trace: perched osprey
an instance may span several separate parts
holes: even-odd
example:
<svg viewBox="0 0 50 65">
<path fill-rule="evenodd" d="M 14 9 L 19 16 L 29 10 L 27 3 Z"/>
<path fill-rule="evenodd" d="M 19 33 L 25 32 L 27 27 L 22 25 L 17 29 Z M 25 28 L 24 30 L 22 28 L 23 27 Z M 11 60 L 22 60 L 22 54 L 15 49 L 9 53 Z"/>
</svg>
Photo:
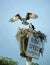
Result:
<svg viewBox="0 0 50 65">
<path fill-rule="evenodd" d="M 12 22 L 16 22 L 19 18 L 22 22 L 22 24 L 26 25 L 30 24 L 26 21 L 30 19 L 35 19 L 39 17 L 35 14 L 29 13 L 27 13 L 25 18 L 23 18 L 19 15 L 21 14 L 17 14 L 8 21 Z"/>
</svg>

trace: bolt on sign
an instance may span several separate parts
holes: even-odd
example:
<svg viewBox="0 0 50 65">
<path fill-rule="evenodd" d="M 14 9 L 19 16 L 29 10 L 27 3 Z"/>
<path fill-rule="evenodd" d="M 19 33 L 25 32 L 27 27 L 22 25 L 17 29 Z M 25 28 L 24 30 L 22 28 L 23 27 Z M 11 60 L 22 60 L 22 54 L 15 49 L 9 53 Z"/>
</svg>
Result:
<svg viewBox="0 0 50 65">
<path fill-rule="evenodd" d="M 27 52 L 27 56 L 37 59 L 39 59 L 40 53 L 39 52 L 41 44 L 40 43 L 40 38 L 39 37 L 35 37 L 34 34 L 30 34 L 29 40 L 28 41 Z"/>
</svg>

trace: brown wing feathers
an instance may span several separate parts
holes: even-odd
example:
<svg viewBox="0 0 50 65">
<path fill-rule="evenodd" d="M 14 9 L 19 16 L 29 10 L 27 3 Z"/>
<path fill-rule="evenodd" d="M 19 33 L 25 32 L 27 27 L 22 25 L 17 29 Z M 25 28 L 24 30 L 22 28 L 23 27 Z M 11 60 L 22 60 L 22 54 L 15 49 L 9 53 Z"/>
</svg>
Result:
<svg viewBox="0 0 50 65">
<path fill-rule="evenodd" d="M 39 17 L 35 14 L 29 13 L 27 13 L 26 18 L 26 20 L 33 19 L 35 19 Z"/>
</svg>

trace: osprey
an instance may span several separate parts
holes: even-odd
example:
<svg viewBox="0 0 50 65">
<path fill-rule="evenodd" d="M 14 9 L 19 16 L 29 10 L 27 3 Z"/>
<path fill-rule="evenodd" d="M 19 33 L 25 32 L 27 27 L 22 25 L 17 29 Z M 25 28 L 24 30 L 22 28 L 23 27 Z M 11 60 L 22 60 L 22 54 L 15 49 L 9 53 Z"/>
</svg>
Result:
<svg viewBox="0 0 50 65">
<path fill-rule="evenodd" d="M 8 21 L 11 22 L 16 22 L 19 18 L 22 22 L 22 24 L 26 25 L 30 24 L 26 21 L 30 19 L 35 19 L 39 17 L 35 14 L 29 13 L 27 13 L 25 18 L 22 18 L 20 14 L 17 14 Z"/>
</svg>

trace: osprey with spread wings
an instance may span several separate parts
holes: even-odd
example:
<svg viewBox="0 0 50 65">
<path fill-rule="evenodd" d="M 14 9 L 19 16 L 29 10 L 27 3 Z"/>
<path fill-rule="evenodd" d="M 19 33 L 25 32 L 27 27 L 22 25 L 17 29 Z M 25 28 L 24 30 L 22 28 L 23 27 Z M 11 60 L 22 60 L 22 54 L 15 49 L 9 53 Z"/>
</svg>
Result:
<svg viewBox="0 0 50 65">
<path fill-rule="evenodd" d="M 23 18 L 19 15 L 21 14 L 17 14 L 8 21 L 12 22 L 16 22 L 19 18 L 22 22 L 22 24 L 26 25 L 30 24 L 26 21 L 30 19 L 35 19 L 39 17 L 35 14 L 29 13 L 27 13 L 25 18 Z"/>
</svg>

